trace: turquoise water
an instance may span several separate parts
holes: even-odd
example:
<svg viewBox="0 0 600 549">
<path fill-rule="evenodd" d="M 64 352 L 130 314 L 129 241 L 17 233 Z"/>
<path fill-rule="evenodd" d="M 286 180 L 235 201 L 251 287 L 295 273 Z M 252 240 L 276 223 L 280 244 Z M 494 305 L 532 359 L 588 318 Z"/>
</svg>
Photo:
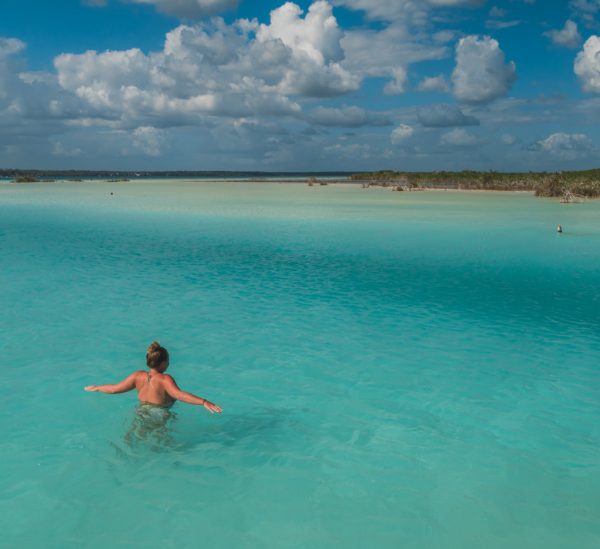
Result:
<svg viewBox="0 0 600 549">
<path fill-rule="evenodd" d="M 0 426 L 0 515 L 4 519 L 0 545 L 34 547 L 255 547 L 592 548 L 600 545 L 600 201 L 568 206 L 522 194 L 466 193 L 398 193 L 358 187 L 176 182 L 3 185 L 0 189 L 0 351 L 3 359 Z M 180 385 L 223 406 L 222 417 L 179 403 L 166 415 L 139 414 L 134 393 L 114 396 L 83 392 L 83 385 L 117 381 L 143 366 L 145 347 L 156 338 L 171 351 L 171 372 Z"/>
</svg>

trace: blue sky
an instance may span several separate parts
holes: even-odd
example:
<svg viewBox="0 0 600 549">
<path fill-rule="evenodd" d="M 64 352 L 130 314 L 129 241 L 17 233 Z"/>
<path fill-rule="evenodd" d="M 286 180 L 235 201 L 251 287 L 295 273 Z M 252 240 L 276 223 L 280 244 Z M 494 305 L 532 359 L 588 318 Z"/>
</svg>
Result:
<svg viewBox="0 0 600 549">
<path fill-rule="evenodd" d="M 0 6 L 0 167 L 102 169 L 286 170 L 453 169 L 542 170 L 600 167 L 600 0 L 326 0 L 289 2 L 266 0 L 58 0 L 54 2 L 3 0 Z"/>
</svg>

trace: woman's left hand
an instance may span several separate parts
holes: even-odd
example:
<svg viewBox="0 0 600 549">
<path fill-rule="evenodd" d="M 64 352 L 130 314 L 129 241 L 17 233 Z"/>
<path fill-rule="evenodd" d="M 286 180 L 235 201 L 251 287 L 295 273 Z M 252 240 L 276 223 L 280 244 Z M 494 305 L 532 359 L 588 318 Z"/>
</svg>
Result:
<svg viewBox="0 0 600 549">
<path fill-rule="evenodd" d="M 217 413 L 221 413 L 222 409 L 217 405 L 209 401 L 205 400 L 204 404 L 203 405 L 207 410 L 214 414 L 215 412 Z"/>
</svg>

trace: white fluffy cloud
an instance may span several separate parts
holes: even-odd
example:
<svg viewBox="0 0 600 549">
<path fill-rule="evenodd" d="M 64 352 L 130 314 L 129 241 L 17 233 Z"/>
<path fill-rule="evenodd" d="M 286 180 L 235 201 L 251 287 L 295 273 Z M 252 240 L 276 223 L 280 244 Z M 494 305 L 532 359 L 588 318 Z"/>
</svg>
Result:
<svg viewBox="0 0 600 549">
<path fill-rule="evenodd" d="M 20 40 L 13 38 L 6 38 L 0 37 L 0 59 L 5 59 L 9 56 L 19 52 L 25 48 L 25 43 Z"/>
<path fill-rule="evenodd" d="M 506 63 L 504 54 L 496 40 L 489 37 L 468 36 L 460 40 L 456 48 L 456 66 L 452 74 L 452 79 L 455 97 L 461 102 L 476 104 L 489 102 L 506 94 L 516 78 L 516 67 L 513 61 Z"/>
<path fill-rule="evenodd" d="M 551 39 L 555 45 L 571 48 L 575 48 L 579 46 L 582 39 L 576 23 L 570 20 L 567 20 L 563 29 L 559 30 L 553 30 L 545 32 L 544 35 Z"/>
<path fill-rule="evenodd" d="M 343 68 L 340 64 L 345 55 L 340 42 L 343 35 L 332 12 L 331 4 L 324 0 L 318 0 L 311 5 L 305 18 L 302 18 L 302 10 L 295 4 L 288 2 L 272 12 L 270 25 L 259 25 L 256 34 L 257 51 L 262 48 L 269 50 L 282 44 L 289 50 L 291 66 L 282 79 L 279 86 L 283 93 L 300 94 L 316 97 L 326 97 L 358 89 L 361 80 Z"/>
<path fill-rule="evenodd" d="M 426 77 L 419 83 L 418 88 L 419 91 L 428 91 L 447 92 L 449 89 L 448 84 L 444 76 L 441 74 L 434 77 Z"/>
<path fill-rule="evenodd" d="M 347 58 L 342 62 L 342 66 L 354 74 L 364 77 L 386 77 L 390 79 L 384 87 L 384 92 L 389 95 L 395 95 L 405 92 L 407 80 L 407 67 L 411 64 L 429 60 L 441 59 L 448 55 L 448 48 L 444 45 L 436 42 L 425 34 L 421 35 L 413 32 L 403 24 L 392 24 L 381 30 L 365 29 L 348 31 L 341 42 Z"/>
<path fill-rule="evenodd" d="M 343 35 L 327 2 L 321 0 L 314 3 L 304 18 L 299 7 L 289 2 L 272 12 L 270 23 L 261 25 L 243 19 L 229 26 L 220 19 L 192 26 L 182 25 L 168 33 L 163 51 L 147 54 L 138 49 L 102 52 L 89 51 L 83 54 L 62 54 L 55 59 L 58 80 L 63 89 L 73 93 L 90 108 L 90 119 L 98 118 L 103 123 L 113 121 L 125 127 L 182 125 L 202 121 L 208 116 L 297 115 L 301 109 L 295 97 L 329 97 L 357 89 L 361 79 L 341 66 L 344 55 L 340 42 Z"/>
<path fill-rule="evenodd" d="M 576 58 L 574 66 L 574 72 L 579 78 L 585 91 L 592 93 L 600 93 L 600 37 L 593 35 L 588 39 L 584 45 L 583 50 L 579 52 Z"/>
<path fill-rule="evenodd" d="M 318 0 L 304 13 L 296 4 L 282 0 L 268 19 L 227 21 L 217 18 L 179 25 L 166 35 L 163 46 L 152 52 L 136 49 L 66 53 L 56 58 L 54 72 L 26 72 L 25 44 L 16 38 L 0 38 L 0 163 L 13 166 L 92 167 L 102 164 L 117 168 L 164 168 L 305 169 L 309 158 L 314 169 L 361 169 L 400 162 L 410 169 L 435 169 L 445 167 L 562 169 L 573 158 L 581 168 L 596 161 L 598 97 L 576 102 L 556 97 L 550 88 L 540 100 L 525 91 L 524 97 L 505 97 L 515 77 L 515 65 L 506 60 L 498 42 L 488 37 L 464 36 L 462 22 L 450 8 L 478 4 L 451 0 Z M 150 4 L 186 19 L 200 19 L 210 12 L 234 7 L 235 1 L 110 0 Z M 599 37 L 592 37 L 577 57 L 574 69 L 586 90 L 600 95 Z M 365 10 L 366 18 L 347 29 L 341 29 L 330 4 Z M 453 92 L 451 105 L 422 105 L 429 97 L 415 91 Z M 558 132 L 566 122 L 573 133 L 555 133 L 527 148 L 522 144 L 551 125 Z M 569 24 L 547 36 L 567 45 L 575 34 Z M 463 36 L 456 49 L 456 68 L 452 76 L 437 74 L 453 56 L 454 44 Z M 409 92 L 402 101 L 380 98 L 382 93 L 396 94 Z M 458 12 L 481 15 L 478 28 L 483 28 L 486 13 L 465 10 Z M 440 60 L 444 63 L 425 63 L 412 73 L 414 63 Z M 581 27 L 582 19 L 572 13 L 570 18 Z M 585 124 L 589 138 L 575 128 Z M 357 94 L 364 79 L 374 78 Z M 377 99 L 386 107 L 375 107 Z M 495 9 L 493 17 L 504 15 Z"/>
<path fill-rule="evenodd" d="M 391 134 L 390 139 L 393 144 L 397 144 L 401 143 L 414 135 L 414 129 L 411 125 L 402 124 L 393 130 Z"/>
<path fill-rule="evenodd" d="M 24 71 L 24 60 L 19 54 L 26 47 L 22 41 L 12 38 L 0 38 L 0 161 L 8 159 L 8 165 L 14 166 L 21 162 L 27 166 L 32 166 L 32 160 L 43 154 L 52 155 L 53 151 L 49 149 L 49 136 L 58 135 L 66 131 L 64 119 L 82 116 L 81 104 L 79 100 L 61 89 L 53 75 L 42 73 L 30 73 Z M 64 155 L 66 150 L 59 147 L 56 151 Z"/>
<path fill-rule="evenodd" d="M 385 85 L 383 90 L 386 95 L 398 95 L 404 93 L 406 86 L 408 78 L 407 72 L 404 67 L 398 67 L 390 69 L 390 75 L 392 76 L 392 80 L 391 80 Z"/>
<path fill-rule="evenodd" d="M 548 153 L 564 160 L 573 160 L 585 156 L 594 149 L 594 143 L 584 134 L 570 134 L 559 132 L 550 135 L 545 139 L 538 142 L 534 148 Z"/>
<path fill-rule="evenodd" d="M 331 6 L 325 0 L 319 0 L 310 6 L 305 18 L 302 18 L 302 11 L 299 6 L 291 2 L 287 2 L 279 8 L 271 12 L 271 21 L 269 25 L 260 25 L 257 32 L 257 40 L 262 43 L 274 40 L 279 40 L 294 52 L 300 55 L 305 55 L 316 63 L 336 62 L 342 60 L 344 55 L 340 43 L 342 33 L 332 12 Z"/>
</svg>

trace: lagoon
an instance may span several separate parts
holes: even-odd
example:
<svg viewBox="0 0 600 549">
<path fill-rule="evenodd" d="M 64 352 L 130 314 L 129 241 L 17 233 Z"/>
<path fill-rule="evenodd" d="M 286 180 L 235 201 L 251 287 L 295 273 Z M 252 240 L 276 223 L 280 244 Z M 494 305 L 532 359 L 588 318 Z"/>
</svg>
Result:
<svg viewBox="0 0 600 549">
<path fill-rule="evenodd" d="M 175 180 L 0 185 L 0 348 L 4 363 L 0 420 L 0 510 L 4 525 L 0 545 L 36 547 L 176 546 L 249 547 L 597 547 L 600 542 L 600 201 L 564 205 L 525 193 L 397 192 L 353 186 Z M 155 338 L 171 351 L 171 373 L 182 386 L 223 406 L 222 417 L 178 402 L 159 437 L 128 436 L 137 418 L 134 393 L 113 396 L 83 393 L 83 385 L 116 381 L 143 367 L 145 348 Z"/>
</svg>

